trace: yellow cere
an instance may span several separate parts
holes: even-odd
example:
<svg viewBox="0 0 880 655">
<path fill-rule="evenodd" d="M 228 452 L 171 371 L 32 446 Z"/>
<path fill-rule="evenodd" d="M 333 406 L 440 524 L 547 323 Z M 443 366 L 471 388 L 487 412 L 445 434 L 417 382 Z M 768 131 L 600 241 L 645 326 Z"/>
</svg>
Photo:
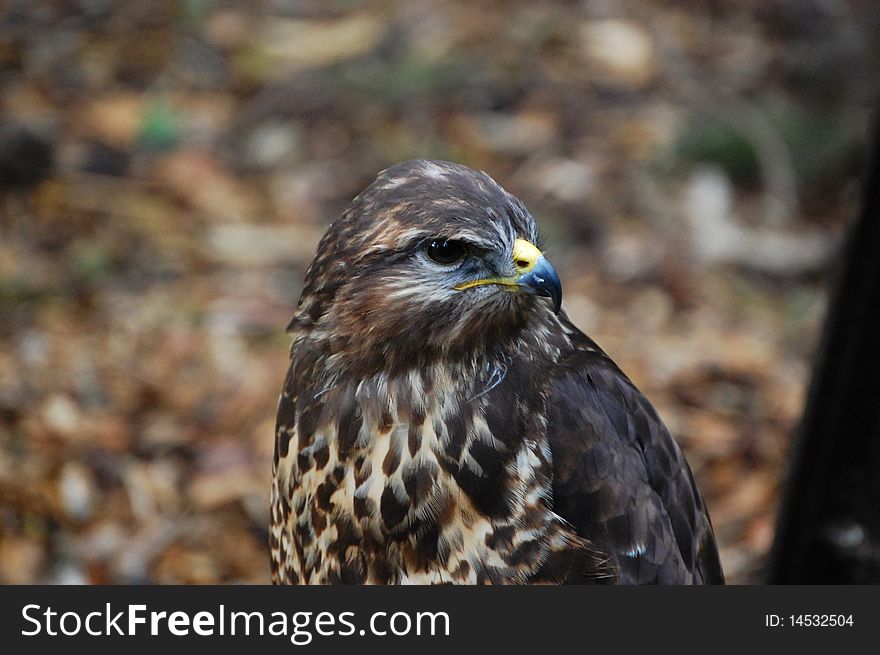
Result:
<svg viewBox="0 0 880 655">
<path fill-rule="evenodd" d="M 532 270 L 538 260 L 542 255 L 541 251 L 533 244 L 521 238 L 517 238 L 514 245 L 513 254 L 513 262 L 517 272 L 517 276 L 502 278 L 488 278 L 466 282 L 455 286 L 454 288 L 460 291 L 482 285 L 495 284 L 516 287 L 518 277 Z"/>
<path fill-rule="evenodd" d="M 513 253 L 514 264 L 520 275 L 524 274 L 532 270 L 538 260 L 542 255 L 541 251 L 533 244 L 523 239 L 518 238 L 515 242 Z"/>
</svg>

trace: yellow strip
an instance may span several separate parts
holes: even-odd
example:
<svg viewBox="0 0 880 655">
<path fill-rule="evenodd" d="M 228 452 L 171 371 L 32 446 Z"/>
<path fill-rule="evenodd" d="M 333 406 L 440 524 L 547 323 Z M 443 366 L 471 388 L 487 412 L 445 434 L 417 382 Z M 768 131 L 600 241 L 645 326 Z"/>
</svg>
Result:
<svg viewBox="0 0 880 655">
<path fill-rule="evenodd" d="M 470 288 L 483 285 L 495 284 L 509 286 L 517 286 L 516 278 L 487 278 L 485 279 L 475 280 L 454 286 L 454 289 L 461 291 Z"/>
</svg>

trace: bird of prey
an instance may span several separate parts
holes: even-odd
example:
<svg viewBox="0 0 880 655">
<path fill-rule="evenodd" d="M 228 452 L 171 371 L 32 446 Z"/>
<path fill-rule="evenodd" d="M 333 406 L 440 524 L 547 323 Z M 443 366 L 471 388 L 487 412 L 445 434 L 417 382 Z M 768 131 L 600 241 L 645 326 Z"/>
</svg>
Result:
<svg viewBox="0 0 880 655">
<path fill-rule="evenodd" d="M 684 456 L 646 398 L 599 347 L 572 324 L 563 310 L 560 278 L 537 245 L 536 223 L 524 204 L 485 174 L 451 162 L 418 160 L 390 167 L 356 198 L 320 241 L 289 329 L 293 337 L 290 366 L 279 402 L 273 470 L 270 541 L 273 582 L 308 584 L 560 584 L 565 583 L 684 584 L 724 582 L 709 516 Z"/>
</svg>

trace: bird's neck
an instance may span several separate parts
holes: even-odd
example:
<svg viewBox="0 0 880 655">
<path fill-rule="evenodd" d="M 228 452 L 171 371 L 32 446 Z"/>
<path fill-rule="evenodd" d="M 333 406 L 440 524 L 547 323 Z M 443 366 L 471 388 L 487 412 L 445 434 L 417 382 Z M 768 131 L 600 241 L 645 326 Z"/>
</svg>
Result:
<svg viewBox="0 0 880 655">
<path fill-rule="evenodd" d="M 374 377 L 399 378 L 420 371 L 434 372 L 434 377 L 442 377 L 452 371 L 459 385 L 464 387 L 496 382 L 501 371 L 514 361 L 549 362 L 558 361 L 571 347 L 570 335 L 567 331 L 567 320 L 556 316 L 548 309 L 535 311 L 528 318 L 505 330 L 469 330 L 453 343 L 443 342 L 424 334 L 413 334 L 406 337 L 384 335 L 342 334 L 337 330 L 327 329 L 320 323 L 293 330 L 291 356 L 298 374 L 308 379 L 322 378 L 327 383 L 340 380 L 363 381 Z"/>
</svg>

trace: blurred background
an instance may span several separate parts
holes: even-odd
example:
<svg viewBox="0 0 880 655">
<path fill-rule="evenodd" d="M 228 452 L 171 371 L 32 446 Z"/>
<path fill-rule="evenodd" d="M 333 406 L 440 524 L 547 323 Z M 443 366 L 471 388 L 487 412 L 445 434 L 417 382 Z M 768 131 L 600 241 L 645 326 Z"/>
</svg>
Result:
<svg viewBox="0 0 880 655">
<path fill-rule="evenodd" d="M 268 583 L 267 524 L 275 403 L 288 363 L 285 331 L 316 243 L 326 227 L 379 170 L 409 157 L 444 158 L 485 170 L 532 209 L 566 286 L 565 308 L 579 326 L 596 339 L 646 393 L 685 449 L 711 510 L 728 579 L 736 583 L 758 582 L 766 561 L 793 429 L 798 421 L 841 238 L 858 205 L 858 180 L 880 76 L 880 5 L 869 0 L 454 1 L 267 0 L 247 3 L 218 1 L 8 0 L 0 6 L 0 583 Z"/>
</svg>

